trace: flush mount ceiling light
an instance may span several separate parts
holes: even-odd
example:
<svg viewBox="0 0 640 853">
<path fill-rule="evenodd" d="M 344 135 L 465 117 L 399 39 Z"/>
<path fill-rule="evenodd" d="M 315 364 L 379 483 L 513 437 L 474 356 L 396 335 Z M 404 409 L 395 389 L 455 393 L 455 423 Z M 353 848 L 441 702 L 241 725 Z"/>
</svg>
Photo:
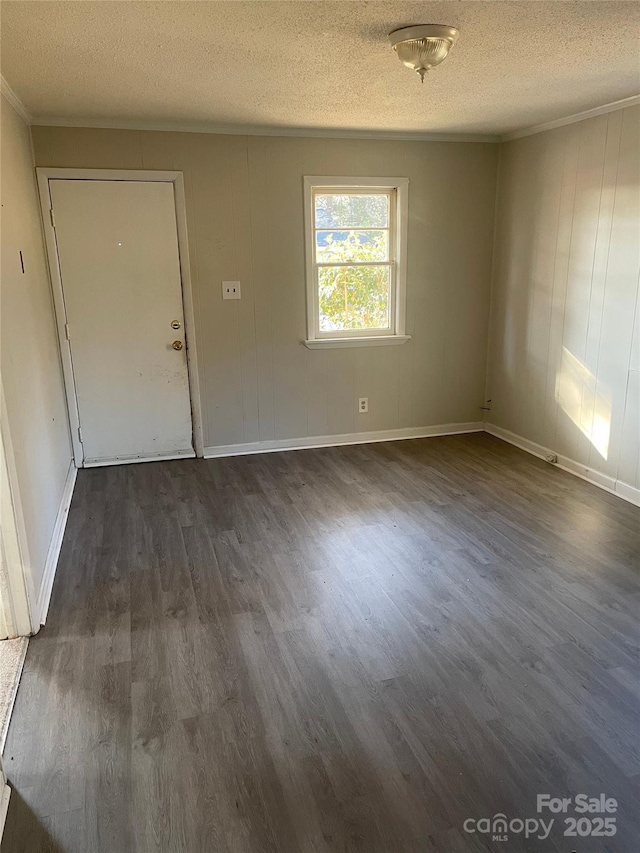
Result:
<svg viewBox="0 0 640 853">
<path fill-rule="evenodd" d="M 456 28 L 444 25 L 417 25 L 399 29 L 389 34 L 390 43 L 404 65 L 416 71 L 420 76 L 423 83 L 425 73 L 445 59 L 458 38 L 459 32 Z"/>
</svg>

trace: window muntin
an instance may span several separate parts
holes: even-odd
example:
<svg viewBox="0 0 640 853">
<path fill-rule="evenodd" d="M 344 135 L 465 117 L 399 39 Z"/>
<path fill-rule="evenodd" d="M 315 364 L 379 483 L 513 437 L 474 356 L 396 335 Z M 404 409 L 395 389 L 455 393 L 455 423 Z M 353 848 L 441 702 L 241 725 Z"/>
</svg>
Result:
<svg viewBox="0 0 640 853">
<path fill-rule="evenodd" d="M 316 263 L 337 263 L 347 261 L 358 261 L 358 255 L 365 255 L 365 260 L 379 262 L 389 261 L 389 231 L 380 229 L 363 231 L 349 230 L 351 231 L 316 229 Z"/>
</svg>

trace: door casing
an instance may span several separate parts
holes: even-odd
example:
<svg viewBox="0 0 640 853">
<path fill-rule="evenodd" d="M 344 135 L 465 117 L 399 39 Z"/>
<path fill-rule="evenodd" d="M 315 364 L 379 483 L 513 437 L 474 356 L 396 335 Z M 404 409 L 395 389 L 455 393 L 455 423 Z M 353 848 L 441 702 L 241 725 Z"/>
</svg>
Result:
<svg viewBox="0 0 640 853">
<path fill-rule="evenodd" d="M 38 611 L 37 598 L 32 575 L 27 536 L 22 510 L 15 460 L 9 425 L 6 415 L 4 392 L 0 384 L 0 577 L 0 605 L 3 611 L 4 630 L 0 638 L 35 635 L 40 627 L 41 615 Z"/>
<path fill-rule="evenodd" d="M 82 468 L 84 461 L 83 448 L 79 438 L 80 424 L 70 345 L 66 335 L 67 321 L 61 272 L 59 263 L 49 184 L 49 180 L 120 181 L 171 182 L 174 187 L 174 193 L 185 329 L 186 351 L 193 431 L 194 449 L 197 457 L 203 457 L 204 451 L 203 430 L 195 329 L 195 319 L 188 250 L 187 223 L 183 173 L 179 171 L 101 170 L 40 167 L 36 169 L 46 247 L 51 278 L 56 320 L 61 356 L 75 465 Z"/>
</svg>

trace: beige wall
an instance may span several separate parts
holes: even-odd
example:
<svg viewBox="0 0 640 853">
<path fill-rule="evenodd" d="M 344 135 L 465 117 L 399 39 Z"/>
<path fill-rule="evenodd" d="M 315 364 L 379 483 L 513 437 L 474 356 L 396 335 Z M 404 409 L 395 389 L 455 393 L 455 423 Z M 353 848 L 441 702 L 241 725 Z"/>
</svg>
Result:
<svg viewBox="0 0 640 853">
<path fill-rule="evenodd" d="M 638 286 L 640 262 L 640 107 L 633 107 L 504 144 L 501 151 L 492 308 L 489 394 L 492 398 L 491 422 L 624 483 L 639 487 L 640 375 L 640 316 Z"/>
<path fill-rule="evenodd" d="M 37 127 L 32 129 L 38 166 L 131 169 L 176 169 L 184 171 L 206 446 L 478 421 L 483 401 L 495 189 L 498 145 L 482 144 L 255 137 L 183 133 Z M 412 341 L 403 346 L 310 351 L 299 342 L 306 337 L 302 179 L 303 175 L 405 176 L 410 179 L 407 318 Z M 242 301 L 222 302 L 221 280 L 242 280 Z M 369 396 L 369 414 L 357 415 L 357 397 Z"/>
<path fill-rule="evenodd" d="M 2 412 L 3 435 L 8 428 L 15 461 L 15 471 L 35 593 L 39 595 L 44 567 L 71 459 L 68 424 L 51 293 L 43 244 L 29 129 L 3 96 L 1 102 L 1 131 L 2 139 L 0 169 L 2 205 L 1 222 L 1 254 L 0 331 L 2 384 L 6 406 Z M 20 250 L 24 259 L 24 274 L 20 262 Z"/>
</svg>

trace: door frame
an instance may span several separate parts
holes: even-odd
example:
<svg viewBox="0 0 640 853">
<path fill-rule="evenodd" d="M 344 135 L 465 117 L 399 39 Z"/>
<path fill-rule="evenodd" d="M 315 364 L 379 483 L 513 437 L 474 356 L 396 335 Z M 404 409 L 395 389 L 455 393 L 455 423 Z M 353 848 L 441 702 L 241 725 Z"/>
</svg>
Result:
<svg viewBox="0 0 640 853">
<path fill-rule="evenodd" d="M 185 330 L 185 339 L 194 449 L 197 457 L 203 457 L 204 451 L 202 416 L 195 328 L 195 318 L 188 248 L 187 221 L 183 173 L 179 171 L 125 170 L 62 168 L 38 167 L 36 171 L 47 255 L 50 270 L 58 336 L 59 340 L 75 464 L 81 468 L 84 463 L 83 447 L 79 437 L 80 424 L 70 343 L 66 333 L 67 320 L 63 286 L 57 245 L 49 184 L 50 180 L 120 181 L 173 183 Z M 152 461 L 142 458 L 136 461 Z"/>
<path fill-rule="evenodd" d="M 38 611 L 36 594 L 31 569 L 28 542 L 20 497 L 17 473 L 9 423 L 6 417 L 6 407 L 3 388 L 0 382 L 0 516 L 2 522 L 0 526 L 0 605 L 3 611 L 3 631 L 0 638 L 26 636 L 37 633 L 41 625 L 41 615 Z"/>
<path fill-rule="evenodd" d="M 7 814 L 11 790 L 11 789 L 7 783 L 2 763 L 2 757 L 0 754 L 0 842 L 1 842 Z"/>
</svg>

